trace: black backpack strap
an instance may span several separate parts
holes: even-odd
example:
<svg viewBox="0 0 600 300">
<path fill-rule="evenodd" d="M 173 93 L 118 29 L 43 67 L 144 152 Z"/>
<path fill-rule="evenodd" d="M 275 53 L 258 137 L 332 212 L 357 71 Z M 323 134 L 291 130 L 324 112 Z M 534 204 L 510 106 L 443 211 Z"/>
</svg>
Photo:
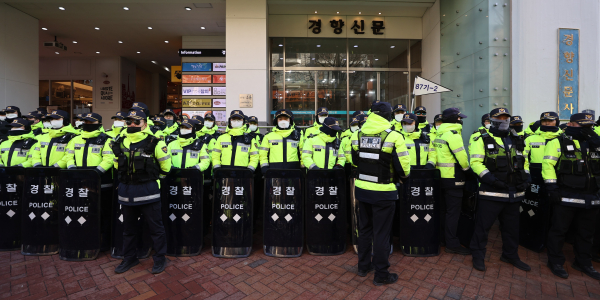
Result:
<svg viewBox="0 0 600 300">
<path fill-rule="evenodd" d="M 22 150 L 28 150 L 38 141 L 32 138 L 27 138 L 23 143 L 21 147 Z"/>
<path fill-rule="evenodd" d="M 204 143 L 202 139 L 197 139 L 193 144 L 191 148 L 191 149 L 195 151 L 199 151 L 201 150 Z"/>
<path fill-rule="evenodd" d="M 60 143 L 68 143 L 71 139 L 75 137 L 75 134 L 71 133 L 67 133 L 61 137 L 57 142 Z"/>
<path fill-rule="evenodd" d="M 157 138 L 153 136 L 149 136 L 150 140 L 146 146 L 145 145 L 144 152 L 148 155 L 153 155 L 154 153 L 154 151 L 160 139 Z"/>
</svg>

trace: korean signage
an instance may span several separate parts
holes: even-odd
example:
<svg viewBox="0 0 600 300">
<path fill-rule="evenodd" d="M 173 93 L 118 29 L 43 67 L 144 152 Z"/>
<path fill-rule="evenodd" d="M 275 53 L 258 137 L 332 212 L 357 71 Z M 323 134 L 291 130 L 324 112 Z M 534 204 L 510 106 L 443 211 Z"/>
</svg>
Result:
<svg viewBox="0 0 600 300">
<path fill-rule="evenodd" d="M 316 15 L 312 16 L 309 16 L 306 26 L 309 37 L 345 37 L 368 38 L 384 38 L 386 30 L 385 23 L 385 19 L 382 17 L 370 16 L 341 16 L 337 15 L 333 16 L 323 16 Z"/>
<path fill-rule="evenodd" d="M 194 96 L 199 95 L 203 96 L 207 95 L 211 95 L 211 87 L 182 87 L 182 95 L 187 96 Z"/>
<path fill-rule="evenodd" d="M 226 83 L 226 75 L 212 75 L 213 83 Z"/>
<path fill-rule="evenodd" d="M 226 71 L 226 63 L 213 63 L 213 71 Z"/>
<path fill-rule="evenodd" d="M 558 95 L 558 107 L 560 119 L 569 119 L 571 115 L 578 112 L 579 88 L 579 29 L 574 29 L 559 28 L 559 50 Z"/>
<path fill-rule="evenodd" d="M 211 75 L 182 75 L 181 83 L 211 83 Z"/>
<path fill-rule="evenodd" d="M 182 63 L 182 71 L 185 72 L 203 72 L 212 71 L 212 64 L 210 63 Z"/>
<path fill-rule="evenodd" d="M 213 95 L 217 96 L 222 96 L 226 95 L 226 87 L 213 87 Z"/>
<path fill-rule="evenodd" d="M 253 106 L 253 94 L 239 94 L 239 102 L 240 108 L 252 108 Z"/>
<path fill-rule="evenodd" d="M 213 107 L 226 107 L 226 99 L 212 99 L 213 103 Z"/>
<path fill-rule="evenodd" d="M 182 105 L 185 109 L 186 108 L 207 107 L 210 108 L 212 104 L 212 99 L 182 99 Z"/>
<path fill-rule="evenodd" d="M 225 57 L 226 53 L 226 49 L 179 49 L 178 53 L 180 57 Z"/>
</svg>

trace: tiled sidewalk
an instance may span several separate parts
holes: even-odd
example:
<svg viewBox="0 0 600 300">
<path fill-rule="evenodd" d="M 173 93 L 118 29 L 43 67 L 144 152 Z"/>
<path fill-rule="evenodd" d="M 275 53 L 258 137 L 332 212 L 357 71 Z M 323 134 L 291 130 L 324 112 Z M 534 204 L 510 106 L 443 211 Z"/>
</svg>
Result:
<svg viewBox="0 0 600 300">
<path fill-rule="evenodd" d="M 57 255 L 47 257 L 23 256 L 17 251 L 0 253 L 0 299 L 56 299 L 60 298 L 117 299 L 179 299 L 186 298 L 211 299 L 269 299 L 273 298 L 368 299 L 508 299 L 577 299 L 600 298 L 600 283 L 567 266 L 570 277 L 566 280 L 553 276 L 545 266 L 546 253 L 537 254 L 520 247 L 520 257 L 533 267 L 531 272 L 524 272 L 499 261 L 501 249 L 501 241 L 496 224 L 491 233 L 486 273 L 472 269 L 470 256 L 449 255 L 443 252 L 441 256 L 425 258 L 405 257 L 396 250 L 390 259 L 392 271 L 400 274 L 400 280 L 392 285 L 377 287 L 372 284 L 373 273 L 364 279 L 356 275 L 357 257 L 351 249 L 341 256 L 313 256 L 306 253 L 299 258 L 283 259 L 266 257 L 260 249 L 261 236 L 255 236 L 255 250 L 248 259 L 219 259 L 212 257 L 207 243 L 200 256 L 185 258 L 171 258 L 165 272 L 156 276 L 148 272 L 152 266 L 152 259 L 147 259 L 126 273 L 118 275 L 114 273 L 114 267 L 120 263 L 104 252 L 97 260 L 83 263 L 60 261 Z M 567 261 L 573 261 L 572 245 L 566 245 Z"/>
</svg>

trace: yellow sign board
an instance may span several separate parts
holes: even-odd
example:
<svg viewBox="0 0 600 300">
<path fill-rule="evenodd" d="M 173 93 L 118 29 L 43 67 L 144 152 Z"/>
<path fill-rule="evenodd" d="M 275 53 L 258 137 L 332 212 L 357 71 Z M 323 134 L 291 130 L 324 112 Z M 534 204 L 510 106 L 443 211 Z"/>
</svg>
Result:
<svg viewBox="0 0 600 300">
<path fill-rule="evenodd" d="M 171 66 L 171 82 L 181 82 L 182 74 L 182 66 Z"/>
<path fill-rule="evenodd" d="M 182 106 L 185 108 L 193 108 L 206 107 L 210 108 L 212 105 L 212 99 L 182 99 Z"/>
</svg>

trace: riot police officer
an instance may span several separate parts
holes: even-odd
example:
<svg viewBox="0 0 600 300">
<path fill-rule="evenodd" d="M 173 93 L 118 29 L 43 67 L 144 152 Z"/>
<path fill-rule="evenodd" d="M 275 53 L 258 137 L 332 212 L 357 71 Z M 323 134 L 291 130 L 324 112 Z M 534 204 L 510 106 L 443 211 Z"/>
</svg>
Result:
<svg viewBox="0 0 600 300">
<path fill-rule="evenodd" d="M 515 131 L 518 135 L 523 136 L 524 136 L 523 125 L 524 123 L 521 116 L 511 116 L 510 121 L 510 129 Z"/>
<path fill-rule="evenodd" d="M 426 108 L 423 106 L 419 106 L 415 109 L 414 113 L 417 117 L 419 122 L 419 129 L 423 132 L 427 132 L 427 133 L 436 131 L 427 121 L 426 115 L 427 113 Z"/>
<path fill-rule="evenodd" d="M 429 132 L 421 132 L 421 129 L 418 129 L 420 123 L 417 116 L 415 114 L 407 113 L 401 121 L 402 129 L 401 133 L 404 137 L 406 146 L 408 149 L 411 165 L 412 168 L 424 168 L 428 162 L 429 146 Z"/>
<path fill-rule="evenodd" d="M 404 104 L 398 104 L 394 106 L 393 111 L 393 120 L 391 121 L 392 127 L 395 131 L 401 132 L 402 130 L 402 125 L 401 123 L 404 118 L 405 115 L 407 110 Z"/>
<path fill-rule="evenodd" d="M 328 117 L 329 113 L 327 107 L 319 107 L 315 115 L 315 121 L 312 126 L 306 129 L 304 135 L 304 140 L 312 135 L 318 135 L 320 132 L 320 128 L 324 120 Z"/>
<path fill-rule="evenodd" d="M 442 112 L 442 123 L 436 133 L 436 137 L 432 144 L 434 146 L 435 152 L 430 151 L 428 163 L 436 164 L 436 168 L 440 170 L 441 180 L 441 186 L 444 191 L 444 200 L 446 205 L 445 220 L 445 229 L 444 238 L 446 246 L 445 252 L 463 255 L 468 255 L 471 251 L 461 246 L 456 233 L 459 219 L 463 194 L 463 188 L 471 173 L 468 158 L 460 132 L 462 131 L 462 119 L 468 117 L 461 113 L 458 108 L 448 108 Z"/>
<path fill-rule="evenodd" d="M 263 135 L 261 134 L 259 129 L 258 128 L 258 118 L 255 116 L 251 116 L 249 117 L 248 118 L 248 126 L 247 133 L 250 134 L 253 139 L 254 143 L 258 146 L 256 146 L 258 150 L 258 148 L 262 142 Z"/>
<path fill-rule="evenodd" d="M 436 132 L 439 128 L 439 127 L 442 123 L 442 114 L 438 114 L 434 116 L 434 126 L 436 130 Z"/>
<path fill-rule="evenodd" d="M 600 189 L 600 138 L 592 128 L 594 123 L 592 114 L 582 113 L 572 114 L 563 134 L 547 143 L 542 164 L 542 173 L 549 195 L 549 199 L 553 205 L 553 210 L 547 244 L 548 254 L 548 266 L 554 275 L 563 278 L 567 278 L 568 274 L 563 267 L 565 257 L 562 251 L 566 234 L 571 224 L 575 225 L 576 235 L 574 246 L 575 260 L 572 268 L 600 281 L 600 274 L 592 267 L 591 254 L 596 219 L 600 208 L 600 198 L 598 193 Z"/>
<path fill-rule="evenodd" d="M 170 109 L 166 109 L 164 112 L 164 117 L 166 121 L 166 129 L 162 132 L 164 132 L 165 136 L 169 135 L 173 135 L 177 136 L 175 135 L 179 134 L 174 132 L 179 128 L 177 121 L 177 114 Z"/>
<path fill-rule="evenodd" d="M 259 160 L 259 153 L 252 141 L 251 136 L 244 132 L 244 115 L 241 110 L 232 110 L 228 123 L 229 129 L 226 133 L 219 136 L 213 149 L 212 158 L 213 168 L 216 169 L 220 167 L 235 168 L 247 168 L 254 172 L 258 166 Z"/>
<path fill-rule="evenodd" d="M 541 125 L 540 120 L 539 120 L 529 124 L 529 125 L 525 130 L 525 138 L 527 138 L 529 136 L 534 135 Z M 564 125 L 566 124 L 561 124 Z"/>
<path fill-rule="evenodd" d="M 470 148 L 471 143 L 476 139 L 474 138 L 481 136 L 481 134 L 487 133 L 490 127 L 491 127 L 490 116 L 488 112 L 481 117 L 481 125 L 477 130 L 472 133 L 469 139 L 469 152 L 471 151 Z"/>
<path fill-rule="evenodd" d="M 484 133 L 471 144 L 471 164 L 473 171 L 479 176 L 480 184 L 478 195 L 478 201 L 474 233 L 470 245 L 473 258 L 473 267 L 478 270 L 485 271 L 485 266 L 484 262 L 489 231 L 496 219 L 500 220 L 503 245 L 503 250 L 500 260 L 509 263 L 518 268 L 525 271 L 532 270 L 529 266 L 520 260 L 518 253 L 519 233 L 519 207 L 530 181 L 529 176 L 529 168 L 524 154 L 525 146 L 523 138 L 510 130 L 510 115 L 507 108 L 495 108 L 490 113 L 490 120 L 492 124 L 488 133 Z"/>
<path fill-rule="evenodd" d="M 261 171 L 264 175 L 269 168 L 278 169 L 300 169 L 301 165 L 301 150 L 303 146 L 302 135 L 299 129 L 295 128 L 294 117 L 291 111 L 285 109 L 281 109 L 276 112 L 274 120 L 275 128 L 263 138 L 262 143 L 259 148 L 259 152 Z"/>
<path fill-rule="evenodd" d="M 138 226 L 137 222 L 140 215 L 144 214 L 153 242 L 153 247 L 156 252 L 153 257 L 155 263 L 151 272 L 155 274 L 164 271 L 166 264 L 166 246 L 165 231 L 162 221 L 161 208 L 161 195 L 159 185 L 159 178 L 165 178 L 171 168 L 171 159 L 168 153 L 167 147 L 164 142 L 153 136 L 146 121 L 146 116 L 142 110 L 131 110 L 126 118 L 127 130 L 123 136 L 115 140 L 112 147 L 115 157 L 119 179 L 118 194 L 119 203 L 122 207 L 123 217 L 123 246 L 124 258 L 121 264 L 115 268 L 115 273 L 123 273 L 139 263 L 136 253 Z"/>
<path fill-rule="evenodd" d="M 340 147 L 341 141 L 336 137 L 342 130 L 337 119 L 328 116 L 322 123 L 320 129 L 320 134 L 307 138 L 304 142 L 302 149 L 302 160 L 304 165 L 310 170 L 343 168 L 345 164 L 345 156 L 342 149 Z"/>
<path fill-rule="evenodd" d="M 96 113 L 89 113 L 82 116 L 81 120 L 85 123 L 81 125 L 82 130 L 81 135 L 75 137 L 67 144 L 67 153 L 63 156 L 62 161 L 69 169 L 80 168 L 94 168 L 101 176 L 103 185 L 112 183 L 112 179 L 111 172 L 106 172 L 113 167 L 114 161 L 114 155 L 110 146 L 111 140 L 110 136 L 102 132 L 102 116 Z"/>
<path fill-rule="evenodd" d="M 204 126 L 201 131 L 205 134 L 211 135 L 213 138 L 217 139 L 220 135 L 219 130 L 218 132 L 218 127 L 215 122 L 216 122 L 216 117 L 211 113 L 207 113 L 204 117 Z"/>
<path fill-rule="evenodd" d="M 30 122 L 31 126 L 32 133 L 37 136 L 38 135 L 43 134 L 43 125 L 41 121 L 41 115 L 36 111 L 34 111 L 22 116 Z"/>
<path fill-rule="evenodd" d="M 350 175 L 351 168 L 352 164 L 352 159 L 351 150 L 352 152 L 351 141 L 352 135 L 344 137 L 341 138 L 340 151 L 343 151 L 346 159 L 345 164 L 346 162 L 346 170 L 347 174 L 345 175 Z M 350 122 L 350 128 L 349 130 L 353 133 L 359 130 L 363 126 L 366 121 L 366 115 L 360 114 L 353 117 Z"/>
<path fill-rule="evenodd" d="M 30 151 L 37 141 L 31 129 L 30 122 L 21 118 L 15 118 L 8 126 L 10 129 L 8 139 L 0 143 L 0 166 L 5 167 L 18 166 L 27 168 L 32 166 L 32 151 Z"/>
<path fill-rule="evenodd" d="M 83 123 L 82 119 L 83 115 L 84 114 L 76 114 L 73 119 L 73 126 L 78 133 L 79 135 L 81 132 L 81 126 Z"/>
<path fill-rule="evenodd" d="M 203 139 L 197 138 L 195 124 L 199 121 L 190 119 L 182 122 L 179 131 L 179 138 L 168 145 L 168 152 L 171 156 L 171 162 L 174 168 L 195 168 L 203 172 L 210 166 L 210 158 L 206 150 L 207 146 Z"/>
<path fill-rule="evenodd" d="M 409 153 L 401 134 L 391 129 L 392 107 L 388 102 L 375 102 L 371 108 L 371 113 L 360 130 L 354 132 L 351 139 L 352 147 L 352 161 L 357 167 L 358 176 L 355 185 L 355 197 L 359 202 L 358 276 L 365 277 L 370 271 L 375 270 L 373 284 L 378 285 L 394 283 L 398 280 L 398 275 L 389 272 L 390 237 L 396 204 L 399 197 L 397 188 L 395 184 L 401 178 L 407 178 L 410 173 L 410 162 Z"/>
<path fill-rule="evenodd" d="M 347 136 L 348 140 L 351 138 L 352 134 L 355 131 L 352 131 L 352 124 L 351 124 L 348 126 L 350 127 L 345 130 L 344 130 L 340 136 L 340 139 L 343 141 Z M 350 120 L 352 121 L 353 120 L 359 115 L 364 115 L 364 112 L 359 110 L 355 111 L 354 111 Z M 353 126 L 358 126 L 358 123 L 357 123 Z"/>
<path fill-rule="evenodd" d="M 106 135 L 107 133 L 111 138 L 115 138 L 122 133 L 122 131 L 125 125 L 123 113 L 119 112 L 117 112 L 113 117 L 112 115 L 111 119 L 114 120 L 110 130 L 106 131 Z"/>
<path fill-rule="evenodd" d="M 6 119 L 6 113 L 4 109 L 3 109 L 1 110 L 0 111 L 0 142 L 7 140 L 9 128 L 6 126 L 9 124 L 7 120 Z"/>
<path fill-rule="evenodd" d="M 12 123 L 13 120 L 17 118 L 21 118 L 21 113 L 19 107 L 13 106 L 7 106 L 5 110 L 6 116 L 6 120 L 4 121 L 8 122 L 8 124 Z"/>
<path fill-rule="evenodd" d="M 32 154 L 34 167 L 41 166 L 49 167 L 52 166 L 65 169 L 68 165 L 62 159 L 67 152 L 67 145 L 74 137 L 78 135 L 77 130 L 74 129 L 70 123 L 69 116 L 67 112 L 60 110 L 56 110 L 46 116 L 48 117 L 52 126 L 48 133 L 41 135 L 37 137 L 38 142 L 34 147 Z"/>
</svg>

